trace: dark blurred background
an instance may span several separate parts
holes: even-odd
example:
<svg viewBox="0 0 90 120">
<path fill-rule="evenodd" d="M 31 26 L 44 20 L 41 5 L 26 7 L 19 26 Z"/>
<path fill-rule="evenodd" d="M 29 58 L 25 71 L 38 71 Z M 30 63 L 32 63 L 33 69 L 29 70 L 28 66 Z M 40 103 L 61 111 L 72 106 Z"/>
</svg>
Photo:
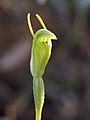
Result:
<svg viewBox="0 0 90 120">
<path fill-rule="evenodd" d="M 31 49 L 32 37 L 29 31 L 27 24 L 26 16 L 29 11 L 32 16 L 31 16 L 34 32 L 42 27 L 40 25 L 34 14 L 38 13 L 42 17 L 48 29 L 55 33 L 58 39 L 57 41 L 53 41 L 53 48 L 51 57 L 49 62 L 46 68 L 45 73 L 43 77 L 45 83 L 46 95 L 45 103 L 42 116 L 42 120 L 90 120 L 90 0 L 0 0 L 0 120 L 34 120 L 34 106 L 32 88 L 32 77 L 29 69 L 30 53 Z"/>
</svg>

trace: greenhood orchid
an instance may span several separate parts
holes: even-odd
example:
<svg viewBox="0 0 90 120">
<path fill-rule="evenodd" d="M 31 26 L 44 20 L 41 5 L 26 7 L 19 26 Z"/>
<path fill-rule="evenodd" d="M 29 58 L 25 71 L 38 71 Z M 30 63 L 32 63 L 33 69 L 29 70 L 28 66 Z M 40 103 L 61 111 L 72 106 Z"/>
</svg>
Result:
<svg viewBox="0 0 90 120">
<path fill-rule="evenodd" d="M 34 34 L 30 20 L 30 13 L 28 13 L 27 16 L 27 18 L 29 29 L 31 33 L 33 38 L 32 47 L 31 54 L 30 67 L 31 73 L 33 77 L 33 92 L 35 105 L 36 115 L 36 120 L 41 120 L 41 115 L 44 102 L 44 93 L 45 95 L 44 88 L 44 83 L 42 77 L 44 73 L 45 69 L 46 66 L 49 60 L 51 54 L 52 46 L 52 41 L 50 40 L 55 39 L 57 39 L 55 35 L 55 34 L 48 30 L 47 29 L 41 17 L 37 14 L 36 15 L 36 16 L 43 28 L 44 29 L 40 29 Z"/>
</svg>

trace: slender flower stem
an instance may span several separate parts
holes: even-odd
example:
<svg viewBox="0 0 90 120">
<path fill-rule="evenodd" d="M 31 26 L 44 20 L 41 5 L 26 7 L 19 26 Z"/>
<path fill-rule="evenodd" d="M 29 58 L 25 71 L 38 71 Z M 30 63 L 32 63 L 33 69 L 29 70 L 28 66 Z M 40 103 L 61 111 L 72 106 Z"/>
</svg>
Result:
<svg viewBox="0 0 90 120">
<path fill-rule="evenodd" d="M 37 77 L 33 79 L 33 90 L 34 98 L 36 113 L 36 120 L 41 120 L 41 115 L 44 102 L 44 83 L 42 77 L 39 78 Z"/>
<path fill-rule="evenodd" d="M 41 120 L 41 110 L 37 109 L 36 110 L 36 120 Z"/>
</svg>

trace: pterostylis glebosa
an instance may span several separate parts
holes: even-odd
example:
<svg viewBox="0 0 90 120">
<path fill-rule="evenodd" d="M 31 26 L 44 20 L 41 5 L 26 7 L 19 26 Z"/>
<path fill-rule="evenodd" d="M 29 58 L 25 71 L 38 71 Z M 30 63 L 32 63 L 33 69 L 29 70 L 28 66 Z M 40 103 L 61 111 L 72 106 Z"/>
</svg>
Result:
<svg viewBox="0 0 90 120">
<path fill-rule="evenodd" d="M 43 28 L 44 29 L 39 29 L 34 35 L 34 32 L 31 24 L 30 17 L 30 13 L 28 13 L 27 16 L 27 18 L 29 29 L 31 33 L 33 38 L 32 45 L 31 55 L 30 66 L 31 73 L 33 77 L 33 91 L 34 99 L 35 107 L 36 115 L 35 120 L 41 120 L 42 109 L 43 107 L 45 94 L 44 87 L 44 83 L 42 77 L 44 73 L 45 69 L 46 66 L 49 60 L 51 54 L 52 46 L 52 41 L 50 40 L 55 39 L 57 39 L 54 33 L 53 33 L 47 29 L 41 17 L 37 14 L 36 15 L 36 16 Z"/>
</svg>

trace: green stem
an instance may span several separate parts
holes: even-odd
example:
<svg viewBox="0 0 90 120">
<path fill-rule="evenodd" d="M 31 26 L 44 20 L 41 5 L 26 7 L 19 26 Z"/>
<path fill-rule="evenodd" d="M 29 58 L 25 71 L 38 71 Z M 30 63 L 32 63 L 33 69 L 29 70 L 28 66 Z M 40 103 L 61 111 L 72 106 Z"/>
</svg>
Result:
<svg viewBox="0 0 90 120">
<path fill-rule="evenodd" d="M 44 100 L 44 93 L 45 95 L 44 90 L 44 83 L 42 77 L 35 77 L 33 80 L 33 88 L 34 100 L 35 104 L 36 116 L 36 120 L 41 120 L 42 108 L 43 108 Z"/>
<path fill-rule="evenodd" d="M 41 120 L 41 110 L 37 109 L 36 110 L 36 120 Z"/>
</svg>

